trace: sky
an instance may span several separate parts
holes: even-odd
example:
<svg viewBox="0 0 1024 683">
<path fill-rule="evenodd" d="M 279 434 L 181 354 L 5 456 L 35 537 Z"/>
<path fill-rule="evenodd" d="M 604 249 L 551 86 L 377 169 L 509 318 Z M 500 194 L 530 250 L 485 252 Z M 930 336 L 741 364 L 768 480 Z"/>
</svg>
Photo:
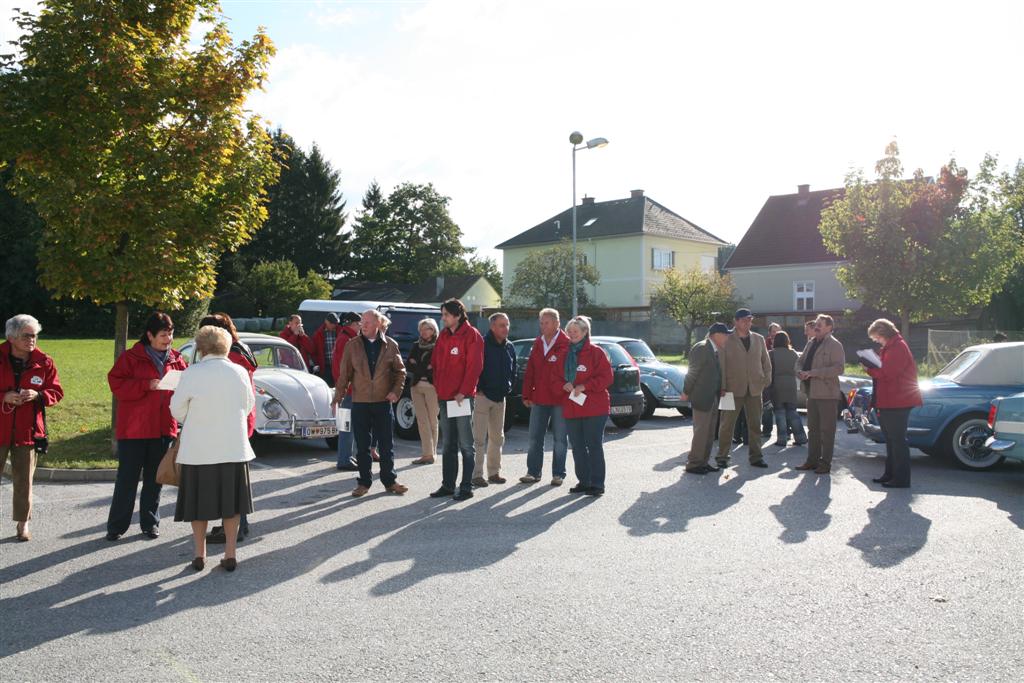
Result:
<svg viewBox="0 0 1024 683">
<path fill-rule="evenodd" d="M 932 176 L 951 156 L 973 172 L 985 153 L 997 154 L 1004 168 L 1024 157 L 1024 92 L 1019 83 L 1024 62 L 1024 2 L 925 2 L 733 2 L 561 0 L 366 0 L 359 2 L 316 0 L 221 0 L 235 41 L 249 37 L 262 25 L 278 49 L 265 90 L 250 97 L 249 107 L 307 147 L 315 142 L 341 175 L 350 214 L 355 214 L 368 183 L 375 178 L 386 192 L 401 182 L 430 182 L 451 199 L 450 212 L 464 233 L 464 243 L 500 260 L 497 244 L 569 207 L 572 199 L 572 131 L 610 140 L 605 148 L 577 152 L 577 191 L 601 201 L 627 197 L 634 188 L 728 242 L 738 242 L 768 196 L 795 192 L 799 183 L 818 189 L 841 186 L 848 171 L 861 168 L 870 176 L 887 143 L 895 138 L 908 173 L 919 167 Z M 0 0 L 0 41 L 16 37 L 10 10 L 29 1 Z"/>
</svg>

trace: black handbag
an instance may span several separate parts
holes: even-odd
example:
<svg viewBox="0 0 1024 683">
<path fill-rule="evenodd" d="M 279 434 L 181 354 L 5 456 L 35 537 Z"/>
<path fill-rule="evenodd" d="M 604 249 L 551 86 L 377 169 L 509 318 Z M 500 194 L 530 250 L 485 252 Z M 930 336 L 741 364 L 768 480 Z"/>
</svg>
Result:
<svg viewBox="0 0 1024 683">
<path fill-rule="evenodd" d="M 48 452 L 48 431 L 46 417 L 45 405 L 40 402 L 39 409 L 43 418 L 43 436 L 34 438 L 34 447 L 37 454 L 44 455 Z"/>
</svg>

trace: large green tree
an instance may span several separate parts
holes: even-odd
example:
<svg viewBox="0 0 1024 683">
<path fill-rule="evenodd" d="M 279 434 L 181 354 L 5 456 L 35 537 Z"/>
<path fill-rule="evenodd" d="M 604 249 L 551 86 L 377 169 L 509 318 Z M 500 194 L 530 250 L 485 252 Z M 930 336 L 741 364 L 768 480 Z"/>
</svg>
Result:
<svg viewBox="0 0 1024 683">
<path fill-rule="evenodd" d="M 330 299 L 331 287 L 320 275 L 310 269 L 305 276 L 301 277 L 294 263 L 286 259 L 273 261 L 260 261 L 247 271 L 240 282 L 241 288 L 245 295 L 233 306 L 235 314 L 245 316 L 283 317 L 296 311 L 301 301 L 305 299 Z"/>
<path fill-rule="evenodd" d="M 21 54 L 0 56 L 0 159 L 15 160 L 11 191 L 33 205 L 45 225 L 39 249 L 39 279 L 53 294 L 117 306 L 116 354 L 125 348 L 129 302 L 174 308 L 213 294 L 217 256 L 246 242 L 265 219 L 265 189 L 277 172 L 268 135 L 260 120 L 243 109 L 247 95 L 263 83 L 274 46 L 262 32 L 235 46 L 215 0 L 120 1 L 44 0 L 36 15 L 21 12 L 16 21 L 25 34 L 16 43 Z M 190 44 L 190 27 L 198 17 L 211 26 L 198 45 Z"/>
<path fill-rule="evenodd" d="M 572 274 L 573 254 L 572 245 L 567 239 L 548 248 L 532 250 L 516 267 L 508 295 L 513 302 L 525 302 L 534 307 L 553 307 L 563 311 L 572 311 Z M 597 285 L 601 278 L 595 266 L 586 262 L 583 254 L 577 254 L 577 298 L 580 309 L 591 303 L 585 285 Z"/>
<path fill-rule="evenodd" d="M 697 268 L 680 271 L 673 269 L 666 272 L 664 281 L 653 289 L 651 296 L 651 307 L 665 313 L 680 324 L 685 331 L 684 349 L 688 350 L 692 344 L 692 333 L 694 328 L 721 320 L 730 311 L 735 309 L 738 302 L 731 276 L 721 274 L 717 271 L 707 272 Z"/>
<path fill-rule="evenodd" d="M 994 295 L 987 310 L 993 324 L 1003 329 L 1020 330 L 1024 329 L 1024 259 L 1021 260 L 1000 291 Z M 1016 227 L 1019 242 L 1024 244 L 1024 161 L 1018 160 L 1013 170 L 1001 173 L 998 182 L 1000 201 L 1004 204 Z"/>
<path fill-rule="evenodd" d="M 905 179 L 896 144 L 891 142 L 876 167 L 877 181 L 867 181 L 859 170 L 848 175 L 844 195 L 822 211 L 820 230 L 827 248 L 848 262 L 837 273 L 849 296 L 898 316 L 904 335 L 909 335 L 911 323 L 945 315 L 962 315 L 973 307 L 986 305 L 994 293 L 1001 289 L 1015 266 L 1024 256 L 1024 247 L 995 179 L 996 159 L 987 156 L 974 180 L 952 160 L 942 168 L 934 181 L 918 170 L 911 179 Z"/>
</svg>

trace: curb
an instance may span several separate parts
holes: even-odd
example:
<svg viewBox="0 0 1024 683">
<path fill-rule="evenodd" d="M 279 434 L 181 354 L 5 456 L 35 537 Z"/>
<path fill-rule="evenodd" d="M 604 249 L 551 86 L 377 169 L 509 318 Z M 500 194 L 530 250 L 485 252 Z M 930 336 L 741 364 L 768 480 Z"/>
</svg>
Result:
<svg viewBox="0 0 1024 683">
<path fill-rule="evenodd" d="M 116 480 L 117 469 L 74 469 L 44 468 L 36 467 L 34 474 L 33 481 L 78 482 L 112 482 Z M 8 478 L 12 478 L 12 467 L 9 462 L 4 466 L 3 475 Z"/>
</svg>

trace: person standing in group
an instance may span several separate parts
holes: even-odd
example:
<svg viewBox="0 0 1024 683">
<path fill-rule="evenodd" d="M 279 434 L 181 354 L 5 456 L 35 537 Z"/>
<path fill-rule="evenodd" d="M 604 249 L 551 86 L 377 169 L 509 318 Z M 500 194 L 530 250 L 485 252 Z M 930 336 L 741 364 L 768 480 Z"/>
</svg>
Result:
<svg viewBox="0 0 1024 683">
<path fill-rule="evenodd" d="M 475 439 L 475 464 L 472 485 L 476 487 L 486 487 L 489 483 L 504 484 L 507 480 L 500 476 L 501 457 L 505 436 L 504 426 L 506 403 L 506 397 L 511 393 L 517 370 L 516 350 L 509 340 L 510 320 L 505 313 L 495 312 L 489 318 L 489 330 L 484 339 L 484 360 L 478 386 L 479 393 L 475 400 L 472 426 Z M 486 452 L 486 479 L 484 468 L 485 448 Z"/>
<path fill-rule="evenodd" d="M 603 446 L 604 427 L 610 412 L 610 395 L 608 390 L 613 381 L 613 373 L 608 358 L 603 349 L 591 343 L 591 321 L 585 316 L 577 316 L 567 323 L 565 331 L 570 341 L 563 365 L 563 411 L 569 439 L 572 445 L 574 468 L 578 483 L 570 489 L 570 494 L 582 493 L 593 496 L 604 495 L 606 470 Z"/>
<path fill-rule="evenodd" d="M 334 386 L 333 358 L 340 325 L 340 318 L 335 312 L 328 312 L 323 323 L 314 333 L 310 341 L 311 354 L 316 374 L 325 380 L 330 387 Z"/>
<path fill-rule="evenodd" d="M 762 456 L 761 439 L 757 427 L 762 410 L 762 391 L 770 383 L 772 370 L 764 338 L 751 330 L 753 315 L 749 309 L 741 308 L 735 312 L 735 326 L 720 354 L 723 371 L 723 390 L 733 394 L 734 409 L 722 411 L 717 460 L 719 467 L 728 467 L 730 440 L 738 414 L 742 410 L 746 414 L 749 436 L 749 463 L 755 467 L 768 467 Z"/>
<path fill-rule="evenodd" d="M 544 308 L 539 313 L 540 334 L 533 343 L 525 372 L 522 391 L 522 401 L 524 406 L 530 409 L 529 426 L 529 443 L 527 459 L 527 474 L 519 479 L 521 483 L 530 484 L 540 481 L 543 463 L 545 436 L 550 422 L 553 432 L 552 486 L 559 486 L 563 483 L 566 472 L 566 459 L 568 448 L 567 431 L 562 404 L 564 393 L 563 365 L 570 339 L 560 328 L 560 317 L 558 311 L 552 308 Z"/>
<path fill-rule="evenodd" d="M 362 314 L 360 337 L 345 345 L 332 405 L 340 405 L 348 389 L 352 387 L 352 428 L 356 446 L 359 475 L 357 486 L 352 492 L 353 498 L 367 494 L 372 482 L 371 434 L 377 438 L 380 461 L 380 480 L 388 492 L 400 495 L 408 491 L 407 487 L 397 483 L 393 447 L 393 408 L 404 388 L 406 372 L 397 343 L 385 334 L 388 320 L 384 314 L 375 309 L 369 309 Z"/>
<path fill-rule="evenodd" d="M 297 314 L 293 314 L 289 318 L 287 325 L 282 331 L 279 336 L 294 346 L 298 349 L 308 369 L 312 371 L 314 363 L 313 354 L 314 351 L 311 338 L 306 334 L 301 316 Z"/>
<path fill-rule="evenodd" d="M 247 418 L 256 405 L 250 377 L 245 367 L 228 359 L 232 344 L 230 332 L 219 325 L 206 325 L 197 330 L 195 341 L 197 352 L 203 358 L 183 373 L 170 402 L 171 415 L 183 425 L 176 462 L 180 469 L 179 484 L 174 519 L 191 523 L 194 545 L 193 569 L 200 572 L 205 566 L 208 521 L 222 519 L 225 536 L 225 554 L 219 565 L 231 573 L 237 566 L 236 543 L 241 514 L 253 512 L 248 462 L 255 458 L 247 436 Z"/>
<path fill-rule="evenodd" d="M 872 401 L 879 417 L 879 422 L 885 437 L 886 459 L 883 475 L 872 480 L 888 488 L 909 488 L 911 479 L 910 454 L 906 438 L 909 415 L 912 409 L 922 405 L 922 398 L 918 384 L 917 367 L 909 347 L 892 322 L 886 319 L 878 319 L 868 327 L 868 336 L 882 347 L 879 355 L 883 364 L 878 368 L 865 363 L 866 371 L 874 381 Z"/>
<path fill-rule="evenodd" d="M 432 356 L 438 337 L 439 328 L 436 321 L 430 318 L 425 318 L 418 323 L 419 338 L 412 346 L 406 364 L 409 373 L 411 386 L 410 393 L 413 403 L 421 445 L 421 456 L 411 462 L 414 464 L 432 464 L 435 459 L 438 440 L 438 430 L 439 406 L 436 389 L 433 384 L 434 372 Z"/>
<path fill-rule="evenodd" d="M 773 416 L 774 405 L 770 411 L 767 404 L 771 399 L 770 387 L 766 387 L 762 393 L 763 408 L 761 418 L 761 434 L 766 438 L 770 438 L 772 434 L 773 424 Z M 767 336 L 766 334 L 765 338 L 766 347 L 769 353 L 769 357 L 772 350 L 776 334 L 782 330 L 782 326 L 779 323 L 773 322 L 769 324 Z M 780 440 L 787 435 L 783 434 Z"/>
<path fill-rule="evenodd" d="M 814 340 L 816 336 L 815 329 L 816 320 L 809 320 L 804 323 L 805 345 L 810 343 Z"/>
<path fill-rule="evenodd" d="M 8 319 L 5 326 L 5 341 L 0 346 L 0 391 L 4 392 L 0 406 L 0 473 L 5 467 L 8 457 L 11 459 L 13 488 L 12 517 L 16 524 L 16 539 L 23 542 L 31 540 L 28 524 L 32 511 L 32 488 L 37 449 L 44 453 L 47 436 L 45 409 L 58 403 L 64 395 L 56 367 L 51 357 L 37 348 L 38 336 L 42 329 L 38 320 L 28 314 L 20 314 Z"/>
<path fill-rule="evenodd" d="M 156 480 L 157 469 L 172 440 L 178 433 L 178 425 L 168 409 L 172 392 L 157 387 L 168 370 L 183 371 L 187 366 L 183 357 L 173 348 L 173 321 L 165 312 L 154 312 L 147 321 L 140 340 L 119 357 L 108 374 L 108 383 L 117 403 L 115 437 L 117 441 L 118 468 L 107 524 L 106 540 L 115 541 L 129 529 L 141 474 L 142 490 L 139 504 L 142 533 L 153 540 L 159 536 L 159 506 L 161 486 Z"/>
<path fill-rule="evenodd" d="M 691 402 L 693 426 L 693 435 L 685 471 L 694 474 L 703 474 L 719 471 L 717 467 L 710 465 L 710 461 L 718 415 L 718 405 L 722 390 L 721 364 L 719 356 L 729 337 L 729 329 L 724 323 L 716 322 L 710 326 L 706 338 L 692 347 L 688 356 L 688 369 L 684 383 L 683 399 Z"/>
<path fill-rule="evenodd" d="M 439 403 L 440 431 L 442 454 L 442 485 L 429 496 L 433 497 L 454 496 L 455 500 L 461 501 L 473 497 L 472 480 L 475 460 L 474 443 L 471 415 L 484 360 L 483 340 L 479 332 L 469 323 L 465 307 L 459 299 L 449 299 L 441 305 L 442 322 L 444 327 L 439 336 L 432 355 L 435 386 Z M 449 402 L 454 402 L 462 409 L 467 401 L 469 413 L 451 417 Z M 462 453 L 462 479 L 457 492 L 455 488 L 459 467 L 458 454 Z"/>
<path fill-rule="evenodd" d="M 775 335 L 772 348 L 769 352 L 772 368 L 772 378 L 769 390 L 778 434 L 775 446 L 786 448 L 789 432 L 792 431 L 796 445 L 806 445 L 807 437 L 797 407 L 798 388 L 796 374 L 796 366 L 800 356 L 791 347 L 787 332 L 780 331 Z"/>
<path fill-rule="evenodd" d="M 331 363 L 333 382 L 335 386 L 340 373 L 340 366 L 346 345 L 354 339 L 358 338 L 361 316 L 353 312 L 344 312 L 339 317 L 339 323 Z M 359 467 L 353 455 L 353 433 L 350 426 L 350 431 L 339 431 L 338 438 L 336 468 L 341 471 L 359 471 Z M 352 410 L 352 393 L 350 388 L 344 395 L 338 408 Z"/>
<path fill-rule="evenodd" d="M 834 322 L 831 316 L 822 314 L 817 317 L 814 324 L 815 338 L 807 344 L 797 365 L 798 379 L 803 382 L 807 401 L 808 437 L 808 453 L 806 462 L 795 469 L 800 470 L 813 470 L 819 474 L 830 474 L 833 456 L 838 409 L 838 398 L 840 391 L 838 378 L 845 366 L 845 352 L 843 346 L 833 335 Z"/>
</svg>

